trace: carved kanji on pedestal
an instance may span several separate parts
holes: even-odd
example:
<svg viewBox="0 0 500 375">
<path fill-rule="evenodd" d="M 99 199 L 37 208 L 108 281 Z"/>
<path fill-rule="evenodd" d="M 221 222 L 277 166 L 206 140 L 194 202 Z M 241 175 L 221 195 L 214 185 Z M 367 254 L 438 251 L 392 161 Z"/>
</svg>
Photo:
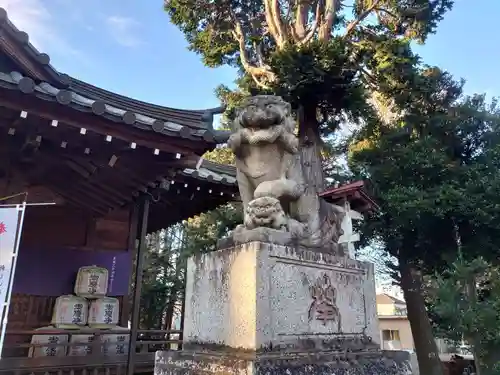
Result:
<svg viewBox="0 0 500 375">
<path fill-rule="evenodd" d="M 338 308 L 336 304 L 336 290 L 331 283 L 330 277 L 326 273 L 321 277 L 319 277 L 315 283 L 310 287 L 311 296 L 313 300 L 311 303 L 308 314 L 309 321 L 315 320 L 322 321 L 323 325 L 325 325 L 329 322 L 336 322 L 338 331 L 341 332 L 341 316 Z"/>
</svg>

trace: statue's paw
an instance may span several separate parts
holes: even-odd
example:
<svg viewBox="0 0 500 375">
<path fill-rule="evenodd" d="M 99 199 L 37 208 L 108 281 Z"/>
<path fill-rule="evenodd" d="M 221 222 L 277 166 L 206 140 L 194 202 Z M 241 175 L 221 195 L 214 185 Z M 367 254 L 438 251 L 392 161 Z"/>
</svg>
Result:
<svg viewBox="0 0 500 375">
<path fill-rule="evenodd" d="M 243 224 L 238 226 L 239 227 L 247 229 L 252 229 L 256 227 L 255 223 L 252 216 L 250 215 L 246 215 L 245 219 Z"/>
<path fill-rule="evenodd" d="M 287 224 L 289 232 L 293 234 L 291 235 L 296 238 L 302 238 L 306 236 L 307 232 L 307 227 L 305 224 L 301 223 L 298 221 L 293 219 L 289 219 Z"/>
<path fill-rule="evenodd" d="M 291 153 L 293 153 L 294 154 L 299 152 L 299 143 L 298 139 L 294 138 L 293 139 L 293 140 L 291 139 L 289 144 Z"/>
<path fill-rule="evenodd" d="M 236 132 L 236 133 L 231 134 L 227 142 L 228 147 L 234 152 L 239 148 L 242 142 L 242 138 L 240 134 L 241 133 Z"/>
<path fill-rule="evenodd" d="M 288 231 L 288 217 L 282 212 L 275 217 L 274 226 L 277 229 L 285 231 Z"/>
</svg>

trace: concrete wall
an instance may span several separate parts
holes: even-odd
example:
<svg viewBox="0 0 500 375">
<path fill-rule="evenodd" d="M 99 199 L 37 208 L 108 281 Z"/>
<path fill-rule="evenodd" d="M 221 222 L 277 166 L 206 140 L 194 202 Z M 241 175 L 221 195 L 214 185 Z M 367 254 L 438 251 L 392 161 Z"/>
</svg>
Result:
<svg viewBox="0 0 500 375">
<path fill-rule="evenodd" d="M 414 350 L 414 345 L 412 333 L 409 321 L 406 317 L 394 316 L 395 317 L 385 316 L 379 316 L 379 321 L 380 337 L 382 341 L 382 334 L 383 330 L 390 330 L 399 331 L 400 342 L 402 350 Z"/>
<path fill-rule="evenodd" d="M 388 315 L 390 316 L 395 315 L 395 304 L 377 304 L 377 314 L 380 315 Z"/>
</svg>

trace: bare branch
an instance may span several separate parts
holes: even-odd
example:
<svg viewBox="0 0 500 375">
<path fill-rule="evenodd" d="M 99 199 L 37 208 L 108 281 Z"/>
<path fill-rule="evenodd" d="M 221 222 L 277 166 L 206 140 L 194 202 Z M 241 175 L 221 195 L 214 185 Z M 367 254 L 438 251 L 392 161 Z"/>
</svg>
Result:
<svg viewBox="0 0 500 375">
<path fill-rule="evenodd" d="M 371 88 L 375 90 L 376 90 L 377 86 L 377 81 L 375 77 L 366 69 L 365 68 L 361 68 L 361 72 L 363 73 L 363 76 L 365 83 L 366 84 Z"/>
<path fill-rule="evenodd" d="M 373 0 L 372 5 L 369 7 L 363 12 L 361 14 L 357 19 L 349 23 L 349 24 L 346 29 L 346 31 L 344 35 L 344 39 L 345 38 L 350 35 L 352 31 L 356 28 L 356 26 L 360 23 L 370 15 L 372 11 L 376 9 L 381 0 Z"/>
<path fill-rule="evenodd" d="M 265 12 L 265 16 L 269 31 L 271 35 L 275 41 L 279 48 L 281 46 L 284 44 L 283 39 L 282 40 L 283 35 L 281 31 L 282 24 L 280 19 L 276 23 L 276 18 L 274 15 L 274 3 L 273 5 L 274 0 L 264 0 Z"/>
<path fill-rule="evenodd" d="M 264 63 L 264 60 L 262 48 L 262 43 L 259 43 L 253 42 L 254 48 L 256 52 L 257 58 L 257 60 L 259 64 L 259 66 L 264 67 L 267 69 L 271 69 Z"/>
<path fill-rule="evenodd" d="M 284 17 L 286 23 L 291 23 L 291 18 L 293 7 L 291 3 L 289 3 L 289 5 L 287 9 L 287 14 L 286 12 L 285 19 Z"/>
<path fill-rule="evenodd" d="M 305 38 L 306 34 L 306 28 L 308 17 L 309 12 L 311 5 L 311 0 L 295 0 L 296 6 L 296 11 L 295 22 L 293 26 L 294 31 L 296 35 L 299 40 Z M 322 1 L 318 0 L 318 4 Z"/>
<path fill-rule="evenodd" d="M 383 12 L 387 14 L 395 19 L 398 19 L 398 16 L 395 14 L 384 8 L 377 8 L 379 7 L 375 8 L 375 11 L 379 12 Z"/>
<path fill-rule="evenodd" d="M 259 49 L 256 50 L 257 58 L 262 63 L 261 66 L 256 66 L 251 63 L 246 48 L 246 44 L 244 32 L 241 23 L 235 14 L 231 11 L 231 17 L 234 24 L 234 28 L 232 35 L 239 45 L 240 55 L 240 60 L 243 67 L 252 77 L 259 86 L 264 88 L 268 88 L 265 82 L 273 82 L 276 78 L 270 67 L 267 65 L 263 64 L 262 54 Z"/>
<path fill-rule="evenodd" d="M 289 31 L 290 35 L 295 43 L 297 43 L 301 40 L 300 39 L 295 31 L 295 29 L 291 23 L 290 25 L 290 29 Z"/>
<path fill-rule="evenodd" d="M 287 30 L 284 23 L 282 19 L 281 10 L 280 3 L 279 5 L 279 0 L 271 0 L 271 10 L 274 21 L 275 24 L 280 37 L 276 41 L 279 47 L 283 46 L 287 40 L 288 39 Z"/>
<path fill-rule="evenodd" d="M 312 39 L 314 36 L 321 22 L 322 1 L 318 0 L 316 7 L 315 18 L 314 22 L 311 28 L 302 40 L 298 41 L 299 45 L 303 45 L 309 43 Z"/>
<path fill-rule="evenodd" d="M 328 41 L 331 37 L 332 33 L 332 29 L 336 19 L 336 14 L 340 5 L 340 0 L 326 0 L 325 5 L 324 15 L 324 19 L 320 27 L 319 32 L 319 36 L 318 36 L 320 40 Z"/>
</svg>

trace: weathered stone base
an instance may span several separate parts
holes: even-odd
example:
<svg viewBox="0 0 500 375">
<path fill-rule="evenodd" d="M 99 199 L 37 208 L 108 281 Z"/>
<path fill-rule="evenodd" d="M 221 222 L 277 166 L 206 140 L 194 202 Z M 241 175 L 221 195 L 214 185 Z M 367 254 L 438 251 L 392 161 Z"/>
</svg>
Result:
<svg viewBox="0 0 500 375">
<path fill-rule="evenodd" d="M 177 352 L 169 351 L 158 351 L 156 354 L 154 375 L 207 375 L 211 374 L 222 375 L 408 375 L 412 375 L 409 353 L 401 351 L 377 351 L 354 354 L 344 354 L 323 352 L 313 353 L 289 353 L 263 354 L 257 355 L 250 353 L 235 352 L 235 353 L 181 351 Z"/>
<path fill-rule="evenodd" d="M 339 345 L 342 349 L 351 350 L 347 342 L 368 339 L 378 348 L 380 335 L 377 322 L 373 265 L 351 259 L 308 250 L 261 242 L 252 242 L 231 248 L 200 255 L 190 258 L 187 265 L 186 304 L 184 323 L 183 345 L 196 343 L 211 344 L 257 351 L 261 348 L 304 350 L 335 350 Z M 324 317 L 316 312 L 318 303 L 330 310 L 332 316 Z M 329 302 L 322 297 L 331 294 Z M 310 345 L 315 341 L 322 345 Z"/>
</svg>

